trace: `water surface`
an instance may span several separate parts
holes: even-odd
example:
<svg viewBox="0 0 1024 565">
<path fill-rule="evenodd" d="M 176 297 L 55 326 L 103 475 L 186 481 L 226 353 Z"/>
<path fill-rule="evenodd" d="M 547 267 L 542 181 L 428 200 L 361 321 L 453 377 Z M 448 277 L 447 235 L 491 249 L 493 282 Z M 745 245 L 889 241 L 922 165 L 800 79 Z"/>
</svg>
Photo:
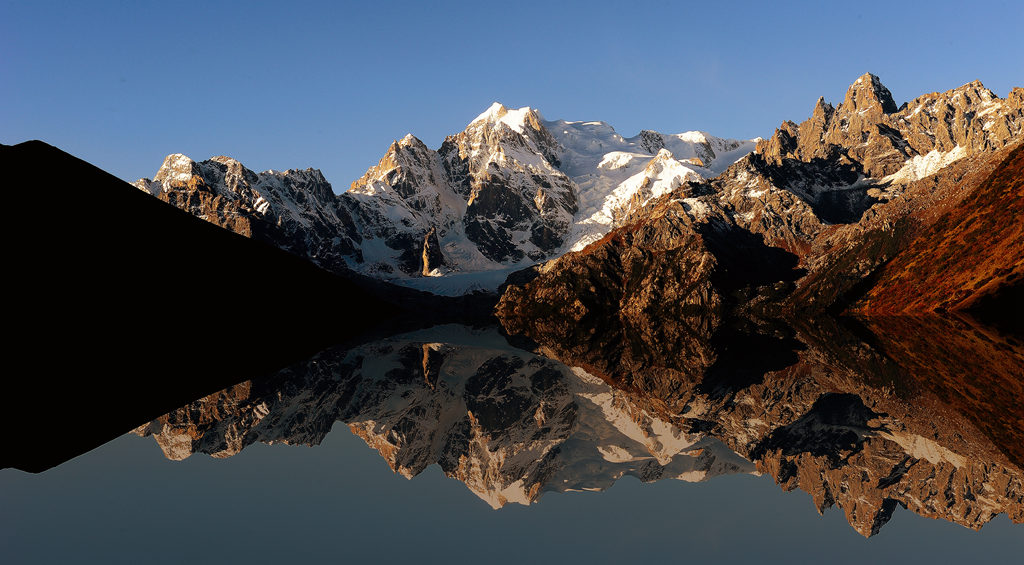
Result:
<svg viewBox="0 0 1024 565">
<path fill-rule="evenodd" d="M 911 344 L 906 324 L 890 322 L 867 343 L 836 328 L 701 339 L 699 330 L 652 346 L 639 338 L 619 348 L 508 343 L 496 329 L 447 325 L 322 353 L 266 379 L 247 381 L 193 402 L 85 455 L 36 476 L 9 469 L 0 472 L 2 552 L 14 562 L 420 561 L 483 560 L 498 562 L 589 560 L 594 562 L 711 559 L 731 561 L 942 562 L 961 559 L 1010 562 L 1024 552 L 1024 533 L 1022 511 L 1019 411 L 1012 397 L 1022 385 L 1012 374 L 1020 357 L 1019 342 L 962 324 L 944 328 L 946 359 L 926 364 L 930 381 L 920 381 L 917 355 L 899 354 L 888 343 Z M 1003 394 L 982 397 L 978 387 Z M 969 345 L 973 355 L 953 355 Z M 964 364 L 977 373 L 964 378 Z"/>
</svg>

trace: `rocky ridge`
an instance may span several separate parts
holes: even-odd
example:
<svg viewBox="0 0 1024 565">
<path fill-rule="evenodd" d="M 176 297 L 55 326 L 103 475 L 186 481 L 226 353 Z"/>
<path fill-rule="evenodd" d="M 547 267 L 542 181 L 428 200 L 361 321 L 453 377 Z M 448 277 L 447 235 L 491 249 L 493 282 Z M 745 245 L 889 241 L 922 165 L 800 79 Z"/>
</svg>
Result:
<svg viewBox="0 0 1024 565">
<path fill-rule="evenodd" d="M 198 163 L 179 153 L 167 157 L 153 179 L 142 179 L 132 184 L 162 200 L 209 222 L 239 234 L 267 242 L 292 253 L 309 259 L 331 272 L 343 272 L 351 257 L 360 258 L 362 239 L 348 208 L 338 205 L 331 186 L 318 170 L 310 169 L 254 173 L 232 158 L 220 156 Z"/>
<path fill-rule="evenodd" d="M 834 108 L 819 99 L 812 116 L 802 124 L 784 123 L 771 138 L 759 142 L 756 149 L 710 181 L 688 181 L 628 215 L 615 231 L 584 249 L 533 269 L 534 277 L 518 275 L 500 301 L 497 313 L 513 326 L 528 325 L 545 316 L 574 323 L 585 309 L 601 316 L 631 316 L 636 304 L 651 317 L 673 316 L 682 311 L 735 309 L 765 313 L 846 307 L 877 270 L 943 216 L 955 226 L 962 211 L 956 208 L 1020 142 L 1024 123 L 1024 90 L 1017 88 L 1002 100 L 976 82 L 941 94 L 926 95 L 898 108 L 876 76 L 865 75 L 852 84 L 843 103 Z M 1013 200 L 1020 197 L 1009 188 L 995 191 L 973 214 L 1002 219 L 1009 226 L 1020 225 Z M 1001 274 L 1000 283 L 1014 283 L 1001 269 L 1017 267 L 1002 264 L 989 266 Z M 918 305 L 924 312 L 941 306 L 931 303 Z"/>
</svg>

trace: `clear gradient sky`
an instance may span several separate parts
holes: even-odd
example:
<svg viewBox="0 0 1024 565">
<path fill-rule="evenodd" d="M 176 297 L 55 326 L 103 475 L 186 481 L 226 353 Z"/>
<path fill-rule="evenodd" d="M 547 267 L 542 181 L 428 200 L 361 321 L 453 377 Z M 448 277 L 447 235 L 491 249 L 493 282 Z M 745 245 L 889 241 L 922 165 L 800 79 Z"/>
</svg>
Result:
<svg viewBox="0 0 1024 565">
<path fill-rule="evenodd" d="M 411 132 L 434 148 L 496 100 L 510 107 L 535 106 L 549 119 L 604 120 L 628 137 L 645 128 L 670 133 L 696 129 L 727 137 L 768 136 L 783 119 L 804 120 L 819 95 L 836 104 L 855 77 L 870 71 L 880 76 L 899 104 L 927 92 L 946 90 L 979 78 L 999 96 L 1024 83 L 1024 1 L 990 1 L 973 8 L 965 2 L 858 1 L 829 4 L 814 2 L 500 2 L 197 2 L 0 2 L 0 144 L 40 138 L 128 180 L 153 175 L 167 153 L 182 152 L 198 160 L 225 153 L 255 170 L 317 167 L 340 192 L 379 159 L 391 141 Z"/>
</svg>

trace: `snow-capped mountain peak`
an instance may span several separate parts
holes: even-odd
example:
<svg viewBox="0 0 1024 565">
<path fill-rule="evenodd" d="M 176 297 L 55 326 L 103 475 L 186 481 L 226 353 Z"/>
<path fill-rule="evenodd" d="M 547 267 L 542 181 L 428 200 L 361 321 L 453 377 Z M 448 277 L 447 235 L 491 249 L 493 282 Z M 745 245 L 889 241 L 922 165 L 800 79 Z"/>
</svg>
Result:
<svg viewBox="0 0 1024 565">
<path fill-rule="evenodd" d="M 187 183 L 198 171 L 198 166 L 193 160 L 182 154 L 172 154 L 167 156 L 153 179 L 155 181 L 170 183 Z"/>
<path fill-rule="evenodd" d="M 470 126 L 480 123 L 495 125 L 499 123 L 505 124 L 511 129 L 521 134 L 525 134 L 527 128 L 537 130 L 541 128 L 542 116 L 538 110 L 528 107 L 510 110 L 499 102 L 494 102 L 491 106 L 471 122 Z"/>
<path fill-rule="evenodd" d="M 402 139 L 396 141 L 396 143 L 400 145 L 405 147 L 416 146 L 425 146 L 425 144 L 411 133 L 407 133 Z"/>
<path fill-rule="evenodd" d="M 664 148 L 659 149 L 652 162 L 657 161 L 661 161 L 663 162 L 670 159 L 674 159 L 672 152 Z"/>
</svg>

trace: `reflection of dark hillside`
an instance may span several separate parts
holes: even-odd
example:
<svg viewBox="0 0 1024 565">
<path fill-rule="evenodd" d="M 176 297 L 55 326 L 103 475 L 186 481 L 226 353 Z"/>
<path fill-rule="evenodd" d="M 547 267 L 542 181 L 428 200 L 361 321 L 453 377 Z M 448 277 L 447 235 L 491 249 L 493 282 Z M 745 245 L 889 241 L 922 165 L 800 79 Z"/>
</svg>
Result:
<svg viewBox="0 0 1024 565">
<path fill-rule="evenodd" d="M 919 388 L 928 391 L 966 417 L 980 430 L 1017 466 L 1024 468 L 1024 342 L 1019 335 L 1003 334 L 968 317 L 880 317 L 867 320 L 882 349 Z"/>
<path fill-rule="evenodd" d="M 831 465 L 837 465 L 842 458 L 859 449 L 872 429 L 868 422 L 882 416 L 869 410 L 858 395 L 845 393 L 826 393 L 817 399 L 809 410 L 792 423 L 778 428 L 757 444 L 751 455 L 759 459 L 769 452 L 777 450 L 785 456 L 798 456 L 805 453 L 814 456 L 829 457 Z"/>
</svg>

